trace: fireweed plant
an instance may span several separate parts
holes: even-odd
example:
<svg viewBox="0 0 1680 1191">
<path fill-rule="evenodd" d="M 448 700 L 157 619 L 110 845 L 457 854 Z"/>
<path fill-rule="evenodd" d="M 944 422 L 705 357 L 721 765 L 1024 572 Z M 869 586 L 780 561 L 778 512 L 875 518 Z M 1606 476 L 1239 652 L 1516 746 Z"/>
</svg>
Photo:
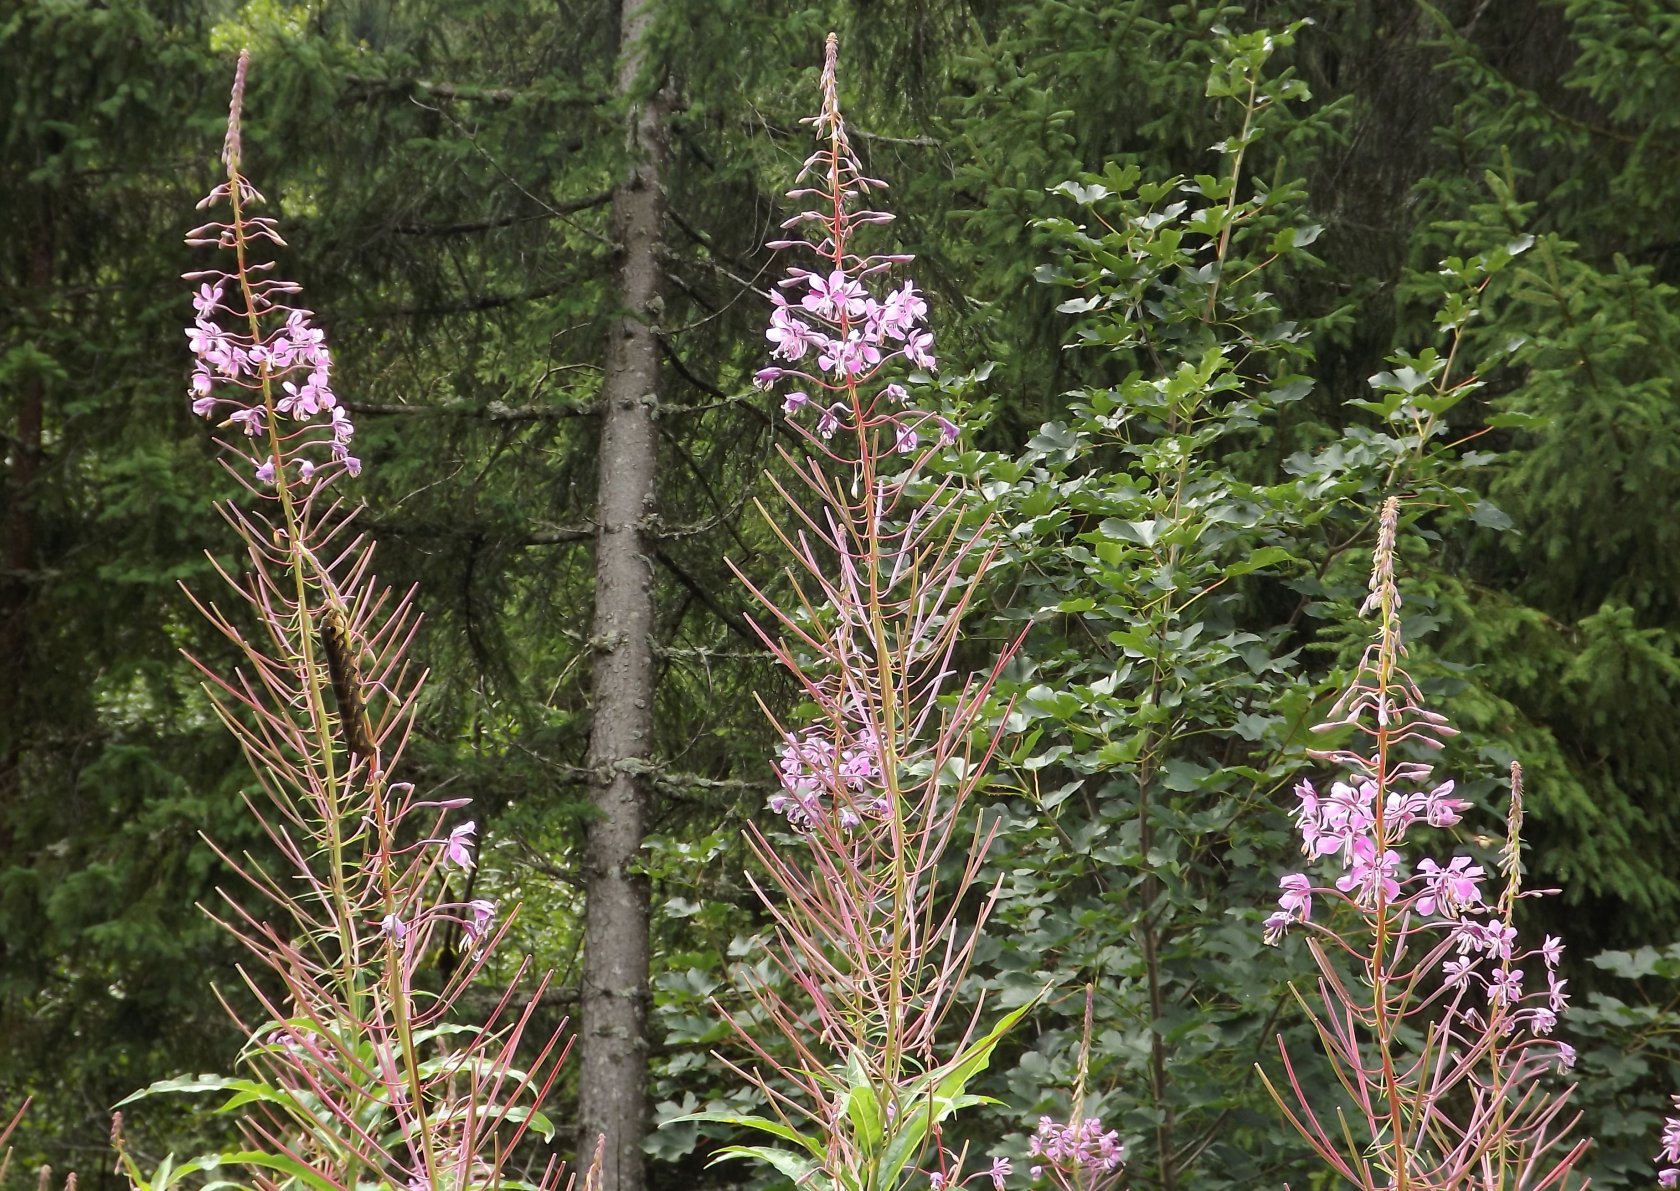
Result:
<svg viewBox="0 0 1680 1191">
<path fill-rule="evenodd" d="M 509 917 L 489 900 L 447 901 L 445 874 L 474 865 L 475 825 L 454 815 L 469 799 L 428 800 L 392 776 L 405 750 L 423 678 L 405 657 L 418 625 L 411 591 L 397 596 L 372 573 L 372 545 L 333 489 L 362 466 L 350 450 L 354 427 L 332 388 L 332 358 L 294 283 L 279 279 L 265 254 L 283 244 L 273 220 L 250 213 L 264 198 L 242 173 L 240 125 L 249 55 L 240 54 L 222 156 L 227 178 L 199 205 L 221 213 L 188 235 L 189 244 L 221 250 L 226 263 L 187 276 L 194 284 L 192 411 L 216 424 L 242 497 L 218 508 L 243 543 L 246 566 L 238 575 L 217 565 L 242 613 L 190 596 L 241 661 L 228 676 L 195 659 L 218 715 L 241 744 L 262 792 L 246 799 L 272 846 L 273 860 L 217 853 L 250 887 L 245 897 L 224 892 L 216 916 L 256 961 L 240 971 L 255 1012 L 230 1010 L 248 1038 L 240 1057 L 246 1077 L 168 1080 L 145 1091 L 230 1092 L 245 1148 L 144 1172 L 113 1128 L 122 1168 L 137 1189 L 160 1189 L 201 1171 L 248 1171 L 249 1186 L 339 1191 L 375 1186 L 427 1191 L 506 1185 L 556 1188 L 562 1171 L 551 1158 L 530 1181 L 515 1183 L 509 1166 L 526 1131 L 552 1132 L 536 1109 L 564 1057 L 558 1032 L 540 1040 L 528 1071 L 515 1063 L 539 1001 L 515 996 L 523 964 L 484 1022 L 455 1022 L 464 995 L 506 933 Z M 467 955 L 447 976 L 429 972 L 424 957 L 449 936 Z"/>
<path fill-rule="evenodd" d="M 1590 1142 L 1571 1138 L 1578 1115 L 1567 1111 L 1571 1086 L 1555 1087 L 1550 1076 L 1573 1066 L 1574 1050 L 1551 1037 L 1568 997 L 1556 972 L 1563 944 L 1550 935 L 1537 947 L 1521 945 L 1513 919 L 1521 888 L 1521 771 L 1513 764 L 1507 834 L 1494 874 L 1467 855 L 1405 855 L 1408 840 L 1457 825 L 1468 804 L 1421 759 L 1455 731 L 1429 708 L 1406 670 L 1394 566 L 1399 502 L 1390 497 L 1382 508 L 1366 613 L 1376 613 L 1378 630 L 1322 730 L 1352 732 L 1352 743 L 1316 754 L 1343 774 L 1326 792 L 1302 781 L 1294 818 L 1309 862 L 1325 861 L 1335 877 L 1329 885 L 1307 872 L 1284 875 L 1278 909 L 1265 922 L 1267 942 L 1303 930 L 1319 975 L 1312 994 L 1295 994 L 1315 1028 L 1345 1101 L 1329 1116 L 1321 1089 L 1308 1087 L 1282 1042 L 1283 1089 L 1263 1077 L 1289 1122 L 1333 1171 L 1368 1190 L 1546 1188 L 1565 1181 Z"/>
<path fill-rule="evenodd" d="M 936 366 L 926 304 L 913 282 L 893 277 L 910 256 L 860 253 L 857 234 L 892 217 L 865 205 L 885 184 L 865 174 L 849 143 L 836 89 L 837 39 L 830 35 L 820 80 L 821 111 L 807 120 L 819 141 L 789 196 L 803 209 L 782 226 L 812 229 L 811 238 L 774 241 L 771 248 L 811 253 L 775 285 L 768 336 L 774 363 L 755 375 L 761 387 L 781 387 L 783 407 L 805 450 L 781 452 L 795 483 L 771 479 L 784 512 L 764 517 L 791 558 L 784 600 L 741 576 L 767 615 L 758 632 L 804 693 L 804 712 L 791 722 L 768 712 L 780 738 L 779 789 L 769 801 L 781 829 L 747 833 L 762 875 L 752 882 L 773 926 L 762 965 L 745 969 L 749 1007 L 723 1013 L 747 1056 L 729 1064 L 765 1106 L 761 1116 L 717 1111 L 684 1116 L 756 1130 L 778 1144 L 725 1146 L 717 1157 L 759 1160 L 802 1185 L 877 1191 L 906 1186 L 1003 1186 L 1013 1170 L 1005 1158 L 983 1163 L 945 1145 L 942 1126 L 953 1112 L 984 1102 L 966 1088 L 1030 1004 L 1016 1007 L 986 1029 L 983 1005 L 962 1006 L 958 995 L 997 891 L 982 885 L 981 869 L 997 827 L 961 812 L 982 781 L 999 737 L 983 729 L 986 700 L 1014 646 L 1004 648 L 989 671 L 957 684 L 955 654 L 974 581 L 993 559 L 982 527 L 964 527 L 950 481 L 920 478 L 929 455 L 955 442 L 959 427 L 941 412 L 919 408 L 912 392 Z M 1045 1122 L 1046 1168 L 1073 1168 L 1091 1152 L 1118 1162 L 1118 1139 L 1082 1122 L 1069 1132 Z"/>
</svg>

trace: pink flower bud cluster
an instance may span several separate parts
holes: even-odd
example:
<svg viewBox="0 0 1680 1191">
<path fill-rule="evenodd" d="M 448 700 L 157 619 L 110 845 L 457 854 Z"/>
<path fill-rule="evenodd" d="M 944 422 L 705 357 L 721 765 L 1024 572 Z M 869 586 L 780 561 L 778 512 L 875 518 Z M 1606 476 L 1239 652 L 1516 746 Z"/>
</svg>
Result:
<svg viewBox="0 0 1680 1191">
<path fill-rule="evenodd" d="M 920 449 L 925 437 L 942 446 L 956 442 L 958 425 L 940 414 L 909 409 L 907 389 L 887 377 L 896 361 L 931 373 L 937 367 L 932 333 L 926 328 L 927 302 L 911 280 L 877 297 L 864 283 L 913 258 L 905 254 L 858 256 L 846 248 L 851 235 L 859 225 L 888 223 L 893 217 L 886 212 L 857 208 L 860 199 L 886 184 L 865 176 L 850 147 L 838 107 L 832 54 L 823 74 L 823 111 L 805 122 L 813 124 L 823 146 L 806 161 L 799 177 L 812 183 L 787 192 L 797 201 L 815 197 L 826 210 L 805 210 L 783 222 L 784 230 L 812 223 L 821 229 L 817 243 L 785 239 L 769 243 L 772 249 L 811 247 L 825 264 L 818 271 L 794 267 L 771 293 L 773 308 L 767 335 L 776 364 L 757 371 L 754 380 L 763 389 L 789 377 L 801 385 L 786 392 L 782 407 L 788 415 L 815 414 L 811 435 L 827 441 L 843 428 L 862 436 L 877 427 L 891 432 L 889 451 L 908 455 Z"/>
<path fill-rule="evenodd" d="M 1088 1117 L 1077 1123 L 1060 1123 L 1047 1115 L 1039 1119 L 1036 1132 L 1029 1142 L 1029 1155 L 1036 1161 L 1029 1171 L 1033 1179 L 1046 1178 L 1065 1191 L 1089 1191 L 1118 1181 L 1125 1158 L 1125 1148 L 1114 1130 L 1105 1131 L 1100 1118 Z"/>
<path fill-rule="evenodd" d="M 861 826 L 864 816 L 878 817 L 886 813 L 879 740 L 868 727 L 860 728 L 836 747 L 832 728 L 813 728 L 802 735 L 788 734 L 781 750 L 778 768 L 781 791 L 770 798 L 769 809 L 786 817 L 790 825 L 799 830 L 809 830 L 833 816 L 843 831 Z"/>
<path fill-rule="evenodd" d="M 225 201 L 232 207 L 230 220 L 205 223 L 188 234 L 187 244 L 214 247 L 239 254 L 233 270 L 206 270 L 187 274 L 187 280 L 201 282 L 194 297 L 195 320 L 184 330 L 195 361 L 188 392 L 194 414 L 240 430 L 257 481 L 274 486 L 277 464 L 288 479 L 308 485 L 325 465 L 357 474 L 362 464 L 349 450 L 356 429 L 331 388 L 332 359 L 322 331 L 312 324 L 310 311 L 286 303 L 300 289 L 296 284 L 272 276 L 273 262 L 250 262 L 249 251 L 263 243 L 284 247 L 273 220 L 246 214 L 245 208 L 262 201 L 262 196 L 239 172 L 238 129 L 247 58 L 242 54 L 232 98 L 228 138 L 223 154 L 229 177 L 198 204 L 202 210 Z"/>
</svg>

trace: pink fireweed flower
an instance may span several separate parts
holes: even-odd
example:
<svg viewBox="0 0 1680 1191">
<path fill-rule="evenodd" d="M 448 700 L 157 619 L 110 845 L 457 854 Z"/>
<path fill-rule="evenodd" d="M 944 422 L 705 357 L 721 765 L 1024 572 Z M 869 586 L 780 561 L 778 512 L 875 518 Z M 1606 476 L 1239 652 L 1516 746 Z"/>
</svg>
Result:
<svg viewBox="0 0 1680 1191">
<path fill-rule="evenodd" d="M 905 338 L 904 354 L 912 363 L 931 371 L 936 367 L 936 360 L 932 353 L 933 337 L 930 332 L 918 331 L 910 334 Z"/>
<path fill-rule="evenodd" d="M 1012 1163 L 1007 1157 L 994 1158 L 989 1174 L 993 1187 L 993 1191 L 1004 1191 L 1007 1177 L 1013 1173 Z"/>
<path fill-rule="evenodd" d="M 812 344 L 827 338 L 814 331 L 808 323 L 791 315 L 786 307 L 777 307 L 773 312 L 770 326 L 766 332 L 766 337 L 774 346 L 773 355 L 791 362 L 801 359 Z"/>
<path fill-rule="evenodd" d="M 382 918 L 379 925 L 380 933 L 390 940 L 395 947 L 400 950 L 405 946 L 410 929 L 407 923 L 395 913 L 391 913 Z"/>
<path fill-rule="evenodd" d="M 465 904 L 468 916 L 463 925 L 463 931 L 469 946 L 476 946 L 486 933 L 494 919 L 496 911 L 496 902 L 484 899 L 475 899 Z"/>
<path fill-rule="evenodd" d="M 1294 921 L 1306 922 L 1310 919 L 1312 901 L 1310 880 L 1303 874 L 1290 874 L 1283 877 L 1280 882 L 1283 892 L 1279 899 L 1280 909 L 1291 916 Z"/>
<path fill-rule="evenodd" d="M 809 277 L 810 289 L 801 302 L 803 308 L 826 320 L 837 321 L 843 314 L 856 315 L 865 311 L 864 290 L 857 281 L 848 279 L 843 271 L 835 270 L 825 278 L 816 274 Z"/>
<path fill-rule="evenodd" d="M 1304 780 L 1296 784 L 1295 791 L 1298 805 L 1294 815 L 1297 826 L 1303 837 L 1303 852 L 1310 856 L 1316 854 L 1316 838 L 1321 829 L 1321 801 L 1311 781 Z"/>
<path fill-rule="evenodd" d="M 202 320 L 208 320 L 219 307 L 224 293 L 224 285 L 218 284 L 203 283 L 193 298 L 196 315 Z"/>
<path fill-rule="evenodd" d="M 1263 931 L 1263 941 L 1269 945 L 1277 945 L 1290 926 L 1310 920 L 1312 901 L 1310 880 L 1302 874 L 1289 874 L 1280 879 L 1280 886 L 1283 891 L 1279 899 L 1279 909 L 1271 914 L 1265 921 Z"/>
<path fill-rule="evenodd" d="M 1418 870 L 1425 882 L 1425 893 L 1417 899 L 1417 909 L 1420 914 L 1452 916 L 1467 908 L 1479 905 L 1482 898 L 1479 882 L 1486 875 L 1480 866 L 1473 865 L 1467 856 L 1452 857 L 1446 869 L 1442 869 L 1433 859 L 1425 858 L 1419 862 Z"/>
<path fill-rule="evenodd" d="M 1484 925 L 1471 919 L 1460 919 L 1452 926 L 1451 937 L 1458 955 L 1469 955 L 1478 953 L 1485 948 L 1487 933 Z"/>
<path fill-rule="evenodd" d="M 1425 807 L 1425 796 L 1420 794 L 1408 794 L 1391 791 L 1384 800 L 1384 825 L 1391 839 L 1398 839 L 1404 836 L 1408 828 L 1422 817 Z"/>
<path fill-rule="evenodd" d="M 1555 936 L 1546 936 L 1540 950 L 1543 960 L 1548 969 L 1555 968 L 1561 960 L 1563 945 L 1561 939 Z"/>
<path fill-rule="evenodd" d="M 1456 785 L 1453 780 L 1446 780 L 1423 796 L 1425 818 L 1430 826 L 1438 828 L 1453 825 L 1460 821 L 1463 812 L 1469 805 L 1466 800 L 1450 797 Z"/>
<path fill-rule="evenodd" d="M 818 421 L 817 432 L 824 439 L 832 438 L 841 428 L 841 415 L 845 412 L 844 407 L 836 404 L 823 411 Z"/>
<path fill-rule="evenodd" d="M 1524 972 L 1520 969 L 1502 969 L 1494 969 L 1488 979 L 1487 992 L 1490 1003 L 1511 1005 L 1521 1000 L 1523 993 L 1522 985 Z"/>
<path fill-rule="evenodd" d="M 468 821 L 453 828 L 444 844 L 445 852 L 445 863 L 464 870 L 471 870 L 474 862 L 471 846 L 476 830 L 476 823 Z"/>
<path fill-rule="evenodd" d="M 1379 861 L 1375 844 L 1367 837 L 1357 837 L 1352 842 L 1348 871 L 1335 882 L 1338 889 L 1353 896 L 1353 900 L 1363 908 L 1372 908 L 1377 904 L 1379 891 L 1383 900 L 1392 904 L 1400 895 L 1400 886 L 1396 877 L 1402 858 L 1394 849 L 1385 849 Z"/>
<path fill-rule="evenodd" d="M 842 339 L 830 339 L 820 346 L 817 363 L 825 372 L 833 372 L 846 379 L 856 379 L 881 362 L 881 353 L 876 343 L 868 339 L 859 331 L 852 331 Z"/>
<path fill-rule="evenodd" d="M 769 809 L 785 817 L 796 830 L 808 830 L 832 815 L 844 830 L 860 826 L 863 815 L 877 816 L 885 812 L 879 742 L 867 727 L 836 746 L 829 730 L 813 728 L 801 736 L 790 734 L 785 739 L 778 766 L 781 791 L 769 798 Z"/>
<path fill-rule="evenodd" d="M 321 1038 L 315 1032 L 307 1029 L 284 1028 L 271 1031 L 264 1040 L 265 1045 L 284 1048 L 295 1053 L 311 1053 L 321 1045 Z"/>
<path fill-rule="evenodd" d="M 1512 959 L 1517 933 L 1515 928 L 1496 918 L 1484 924 L 1484 949 L 1490 955 L 1503 961 Z"/>
<path fill-rule="evenodd" d="M 362 464 L 360 459 L 350 455 L 342 440 L 332 444 L 331 455 L 333 461 L 344 465 L 347 474 L 354 477 L 360 474 Z"/>
<path fill-rule="evenodd" d="M 1350 862 L 1355 841 L 1366 837 L 1375 825 L 1375 786 L 1368 781 L 1355 784 L 1340 782 L 1333 783 L 1329 797 L 1320 796 L 1309 782 L 1304 781 L 1295 788 L 1299 802 L 1296 818 L 1303 842 L 1303 852 L 1312 858 L 1341 853 L 1345 863 Z"/>
<path fill-rule="evenodd" d="M 883 336 L 903 340 L 907 338 L 921 321 L 926 318 L 928 311 L 927 303 L 916 290 L 913 282 L 906 280 L 900 289 L 889 293 L 885 301 L 874 311 L 879 331 Z"/>
</svg>

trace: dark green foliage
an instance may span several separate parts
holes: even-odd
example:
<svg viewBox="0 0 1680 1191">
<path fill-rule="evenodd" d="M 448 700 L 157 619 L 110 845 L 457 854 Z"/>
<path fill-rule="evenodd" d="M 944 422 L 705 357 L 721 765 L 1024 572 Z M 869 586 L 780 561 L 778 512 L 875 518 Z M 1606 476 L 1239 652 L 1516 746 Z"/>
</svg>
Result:
<svg viewBox="0 0 1680 1191">
<path fill-rule="evenodd" d="M 1677 421 L 1675 16 L 1656 0 L 1275 5 L 1096 0 L 794 5 L 672 2 L 660 37 L 674 103 L 661 544 L 661 801 L 647 866 L 657 888 L 657 1100 L 725 1096 L 708 1005 L 750 920 L 735 839 L 771 779 L 754 692 L 779 705 L 723 559 L 754 569 L 762 541 L 747 510 L 777 433 L 775 405 L 747 383 L 762 356 L 764 242 L 787 212 L 779 198 L 804 156 L 822 34 L 837 26 L 851 63 L 844 100 L 926 288 L 952 372 L 993 367 L 968 398 L 991 420 L 962 462 L 1012 536 L 992 607 L 1032 635 L 1014 678 L 1028 739 L 998 790 L 1005 895 L 985 977 L 1005 1005 L 1053 977 L 1059 991 L 999 1085 L 1028 1116 L 996 1121 L 990 1149 L 1071 1082 L 1086 981 L 1098 986 L 1094 1079 L 1137 1156 L 1135 1186 L 1160 1182 L 1162 1138 L 1187 1182 L 1298 1178 L 1298 1160 L 1247 1074 L 1272 1027 L 1280 959 L 1256 943 L 1288 847 L 1281 813 L 1316 697 L 1363 639 L 1345 616 L 1360 594 L 1370 514 L 1384 490 L 1406 490 L 1416 517 L 1402 578 L 1418 676 L 1466 734 L 1448 767 L 1484 777 L 1517 755 L 1529 771 L 1532 882 L 1564 889 L 1545 919 L 1575 954 L 1671 943 L 1679 920 L 1676 704 L 1680 702 Z M 6 451 L 0 586 L 0 1089 L 38 1095 L 19 1156 L 100 1171 L 105 1107 L 153 1077 L 221 1065 L 236 1043 L 206 989 L 227 953 L 194 908 L 221 879 L 197 832 L 245 845 L 237 763 L 175 651 L 206 651 L 177 591 L 226 540 L 207 503 L 229 487 L 183 397 L 184 231 L 218 145 L 233 49 L 254 49 L 248 149 L 358 413 L 383 574 L 421 583 L 428 622 L 415 653 L 435 669 L 414 779 L 477 798 L 488 844 L 481 891 L 526 897 L 522 942 L 566 976 L 574 959 L 589 653 L 594 418 L 613 253 L 603 196 L 619 165 L 614 6 L 582 0 L 351 0 L 311 6 L 45 0 L 0 15 L 5 302 L 0 304 L 0 417 Z M 1655 1040 L 1670 1021 L 1655 965 L 1650 1010 L 1596 1000 L 1579 1016 L 1585 1105 L 1605 1134 L 1604 1186 L 1640 1181 L 1668 1053 L 1653 1043 L 1622 1059 L 1628 1030 Z M 1312 91 L 1264 112 L 1233 192 L 1210 145 L 1236 134 L 1245 95 L 1208 94 L 1220 22 L 1235 34 L 1314 18 L 1266 70 Z M 704 1185 L 692 1136 L 657 1138 L 665 1185 Z M 1233 196 L 1240 231 L 1213 296 L 1208 247 Z M 1570 975 L 1635 1003 L 1604 971 Z M 1406 428 L 1446 397 L 1425 442 Z"/>
<path fill-rule="evenodd" d="M 1005 889 L 988 980 L 1005 1001 L 1047 981 L 1059 994 L 1037 1018 L 1045 1029 L 1004 1086 L 1015 1120 L 1065 1112 L 1079 1046 L 1082 984 L 1094 986 L 1093 1091 L 1085 1106 L 1130 1139 L 1132 1186 L 1253 1185 L 1289 1177 L 1298 1159 L 1272 1128 L 1272 1106 L 1253 1073 L 1296 1017 L 1284 994 L 1288 962 L 1262 947 L 1258 924 L 1294 851 L 1282 812 L 1322 704 L 1327 649 L 1333 658 L 1361 599 L 1366 523 L 1382 491 L 1401 484 L 1419 499 L 1441 499 L 1453 453 L 1439 441 L 1462 389 L 1431 352 L 1400 358 L 1338 439 L 1287 418 L 1312 390 L 1313 345 L 1336 325 L 1289 320 L 1271 293 L 1286 272 L 1311 267 L 1320 226 L 1306 221 L 1299 187 L 1248 173 L 1244 158 L 1308 92 L 1297 79 L 1266 67 L 1295 31 L 1221 37 L 1207 92 L 1227 102 L 1228 135 L 1206 173 L 1145 183 L 1137 166 L 1114 166 L 1055 188 L 1078 212 L 1038 223 L 1056 247 L 1056 263 L 1041 270 L 1075 320 L 1072 345 L 1107 382 L 1070 393 L 1067 418 L 1044 425 L 1018 458 L 976 457 L 969 465 L 1004 538 L 1011 585 L 996 595 L 1003 616 L 1031 622 L 1009 720 L 1027 737 L 1011 760 L 1021 791 L 1005 812 Z"/>
<path fill-rule="evenodd" d="M 209 490 L 221 484 L 182 401 L 180 233 L 197 195 L 189 140 L 211 126 L 226 83 L 208 88 L 202 5 L 49 3 L 11 6 L 0 20 L 0 108 L 6 112 L 0 179 L 6 300 L 0 304 L 0 423 L 7 466 L 0 496 L 0 922 L 0 1084 L 9 1100 L 33 1094 L 37 1105 L 16 1136 L 19 1163 L 79 1164 L 92 1179 L 109 1164 L 96 1152 L 77 1152 L 106 1136 L 105 1108 L 165 1063 L 204 1061 L 220 1013 L 206 993 L 206 976 L 224 969 L 228 948 L 193 905 L 210 896 L 217 869 L 196 833 L 211 828 L 236 847 L 246 837 L 229 775 L 234 757 L 175 652 L 199 633 L 182 609 L 176 583 L 207 571 L 202 552 L 218 528 L 203 512 Z"/>
<path fill-rule="evenodd" d="M 1501 723 L 1530 766 L 1539 812 L 1531 837 L 1537 871 L 1560 885 L 1600 947 L 1672 938 L 1680 919 L 1680 892 L 1669 859 L 1680 839 L 1674 805 L 1677 608 L 1675 438 L 1680 429 L 1673 398 L 1677 343 L 1671 219 L 1675 171 L 1655 164 L 1673 158 L 1672 43 L 1676 17 L 1651 4 L 1573 3 L 1541 6 L 1530 24 L 1495 25 L 1503 46 L 1454 26 L 1449 13 L 1431 13 L 1462 94 L 1439 138 L 1462 166 L 1431 177 L 1422 191 L 1439 214 L 1419 241 L 1452 245 L 1472 236 L 1528 234 L 1536 240 L 1475 343 L 1477 351 L 1514 344 L 1508 368 L 1490 376 L 1489 407 L 1501 456 L 1486 487 L 1516 531 L 1474 539 L 1441 649 L 1477 662 L 1483 723 Z"/>
</svg>

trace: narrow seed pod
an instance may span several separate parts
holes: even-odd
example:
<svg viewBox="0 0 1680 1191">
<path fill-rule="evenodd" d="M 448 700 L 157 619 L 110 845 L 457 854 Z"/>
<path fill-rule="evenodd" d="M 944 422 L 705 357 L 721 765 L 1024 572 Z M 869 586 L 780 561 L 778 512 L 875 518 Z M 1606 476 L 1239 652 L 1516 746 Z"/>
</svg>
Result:
<svg viewBox="0 0 1680 1191">
<path fill-rule="evenodd" d="M 374 764 L 375 751 L 366 703 L 362 697 L 363 681 L 357 662 L 357 649 L 346 618 L 340 609 L 329 606 L 322 614 L 320 625 L 321 640 L 345 746 L 351 757 Z"/>
</svg>

